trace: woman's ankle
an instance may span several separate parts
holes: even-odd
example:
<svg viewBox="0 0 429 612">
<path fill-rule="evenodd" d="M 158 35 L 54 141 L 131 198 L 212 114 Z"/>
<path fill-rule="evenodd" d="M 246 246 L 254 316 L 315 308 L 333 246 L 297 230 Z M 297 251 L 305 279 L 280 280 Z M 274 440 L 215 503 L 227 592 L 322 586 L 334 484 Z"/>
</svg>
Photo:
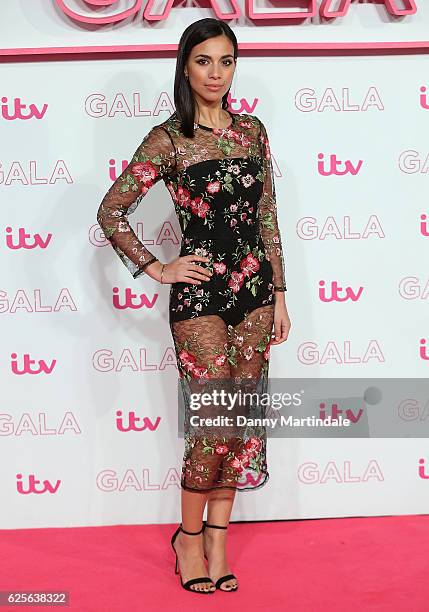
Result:
<svg viewBox="0 0 429 612">
<path fill-rule="evenodd" d="M 180 546 L 185 549 L 190 550 L 202 550 L 202 535 L 196 536 L 190 536 L 181 532 L 177 537 Z"/>
</svg>

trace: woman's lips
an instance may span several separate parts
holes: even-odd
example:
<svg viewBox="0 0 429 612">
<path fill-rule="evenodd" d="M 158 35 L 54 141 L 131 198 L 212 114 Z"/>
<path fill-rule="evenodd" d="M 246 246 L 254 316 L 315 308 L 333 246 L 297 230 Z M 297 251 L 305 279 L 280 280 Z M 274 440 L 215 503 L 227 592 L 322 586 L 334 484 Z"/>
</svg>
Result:
<svg viewBox="0 0 429 612">
<path fill-rule="evenodd" d="M 221 89 L 222 86 L 206 85 L 207 88 L 211 90 L 216 91 L 220 89 Z"/>
</svg>

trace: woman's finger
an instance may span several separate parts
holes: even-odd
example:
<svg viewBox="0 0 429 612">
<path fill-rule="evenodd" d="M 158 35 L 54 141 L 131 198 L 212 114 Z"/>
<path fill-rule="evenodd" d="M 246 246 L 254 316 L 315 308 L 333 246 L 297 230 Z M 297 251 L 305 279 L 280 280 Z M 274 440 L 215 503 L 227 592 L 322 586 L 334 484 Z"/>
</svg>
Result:
<svg viewBox="0 0 429 612">
<path fill-rule="evenodd" d="M 198 273 L 203 273 L 206 277 L 211 278 L 212 274 L 209 270 L 201 266 L 197 265 L 188 264 L 186 268 L 190 271 L 194 271 Z"/>
<path fill-rule="evenodd" d="M 184 274 L 193 278 L 197 278 L 200 280 L 207 280 L 211 277 L 204 274 L 201 270 L 195 269 L 197 270 L 189 269 L 184 271 Z"/>
<path fill-rule="evenodd" d="M 203 277 L 202 275 L 201 280 L 197 277 L 196 273 L 191 273 L 187 274 L 183 274 L 183 281 L 180 282 L 191 282 L 194 284 L 201 284 L 202 281 L 206 281 L 207 279 Z"/>
<path fill-rule="evenodd" d="M 278 319 L 280 320 L 275 320 L 274 325 L 274 333 L 275 339 L 271 340 L 271 344 L 279 344 L 283 342 L 287 339 L 288 335 L 288 327 L 286 319 Z"/>
<path fill-rule="evenodd" d="M 210 258 L 205 257 L 192 254 L 188 255 L 187 255 L 180 257 L 183 259 L 187 261 L 196 261 L 209 262 L 210 260 Z"/>
</svg>

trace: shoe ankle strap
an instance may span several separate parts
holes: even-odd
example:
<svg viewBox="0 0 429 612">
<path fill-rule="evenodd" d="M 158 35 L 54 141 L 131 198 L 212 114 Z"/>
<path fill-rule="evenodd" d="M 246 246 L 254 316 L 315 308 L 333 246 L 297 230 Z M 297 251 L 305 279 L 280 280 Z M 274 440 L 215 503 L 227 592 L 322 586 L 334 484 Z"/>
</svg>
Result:
<svg viewBox="0 0 429 612">
<path fill-rule="evenodd" d="M 188 535 L 198 535 L 202 533 L 204 527 L 202 526 L 200 530 L 196 532 L 192 532 L 184 530 L 181 524 L 180 526 L 180 530 L 184 533 Z"/>
<path fill-rule="evenodd" d="M 204 526 L 207 527 L 221 529 L 227 529 L 228 526 L 222 526 L 206 523 L 208 522 L 204 522 Z"/>
</svg>

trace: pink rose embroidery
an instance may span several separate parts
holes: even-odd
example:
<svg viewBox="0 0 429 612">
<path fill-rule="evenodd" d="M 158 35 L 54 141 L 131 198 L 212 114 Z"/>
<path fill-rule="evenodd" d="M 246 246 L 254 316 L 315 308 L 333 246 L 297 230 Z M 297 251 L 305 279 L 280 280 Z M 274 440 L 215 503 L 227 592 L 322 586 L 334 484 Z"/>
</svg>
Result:
<svg viewBox="0 0 429 612">
<path fill-rule="evenodd" d="M 209 204 L 203 200 L 199 195 L 192 200 L 190 204 L 192 212 L 198 216 L 202 218 L 206 217 L 207 212 L 210 208 Z"/>
<path fill-rule="evenodd" d="M 191 202 L 190 193 L 187 189 L 181 186 L 179 186 L 176 193 L 176 200 L 181 207 L 186 208 L 190 205 Z"/>
<path fill-rule="evenodd" d="M 241 288 L 243 284 L 244 280 L 244 274 L 241 272 L 239 272 L 234 271 L 231 273 L 231 277 L 228 282 L 228 286 L 231 288 L 234 293 L 237 293 Z"/>
<path fill-rule="evenodd" d="M 226 357 L 226 355 L 224 354 L 220 354 L 215 357 L 214 361 L 216 365 L 221 366 L 225 363 Z"/>
<path fill-rule="evenodd" d="M 150 187 L 158 175 L 158 171 L 155 165 L 149 160 L 145 162 L 140 162 L 134 163 L 131 167 L 131 172 L 139 181 L 144 183 L 144 185 Z"/>
<path fill-rule="evenodd" d="M 224 274 L 226 270 L 226 266 L 224 263 L 220 262 L 221 263 L 214 263 L 213 266 L 214 270 L 216 273 L 217 274 Z"/>
<path fill-rule="evenodd" d="M 265 360 L 267 360 L 269 359 L 271 343 L 271 340 L 270 340 L 265 349 L 263 353 L 263 356 Z"/>
<path fill-rule="evenodd" d="M 246 121 L 242 120 L 244 121 L 239 122 L 239 126 L 249 129 L 252 127 L 252 123 L 247 121 Z"/>
<path fill-rule="evenodd" d="M 229 449 L 228 450 L 228 446 L 223 444 L 218 444 L 217 446 L 216 444 L 215 450 L 216 454 L 223 455 L 227 454 Z"/>
<path fill-rule="evenodd" d="M 244 446 L 245 450 L 246 453 L 251 457 L 255 457 L 258 452 L 260 452 L 262 445 L 260 438 L 252 437 L 247 440 Z"/>
<path fill-rule="evenodd" d="M 249 465 L 250 461 L 250 459 L 248 455 L 239 455 L 235 457 L 231 463 L 231 466 L 235 469 L 240 473 Z"/>
<path fill-rule="evenodd" d="M 219 181 L 215 181 L 207 184 L 207 191 L 212 194 L 220 191 L 220 183 Z"/>
<path fill-rule="evenodd" d="M 259 270 L 260 266 L 258 259 L 254 257 L 250 252 L 240 263 L 240 267 L 242 271 L 245 276 L 250 277 L 251 275 Z"/>
<path fill-rule="evenodd" d="M 191 372 L 195 369 L 196 357 L 184 349 L 182 349 L 179 354 L 179 358 L 186 370 Z"/>
<path fill-rule="evenodd" d="M 209 378 L 209 374 L 207 368 L 201 367 L 203 366 L 193 367 L 192 373 L 195 378 L 199 378 L 201 379 L 205 378 Z"/>
</svg>

